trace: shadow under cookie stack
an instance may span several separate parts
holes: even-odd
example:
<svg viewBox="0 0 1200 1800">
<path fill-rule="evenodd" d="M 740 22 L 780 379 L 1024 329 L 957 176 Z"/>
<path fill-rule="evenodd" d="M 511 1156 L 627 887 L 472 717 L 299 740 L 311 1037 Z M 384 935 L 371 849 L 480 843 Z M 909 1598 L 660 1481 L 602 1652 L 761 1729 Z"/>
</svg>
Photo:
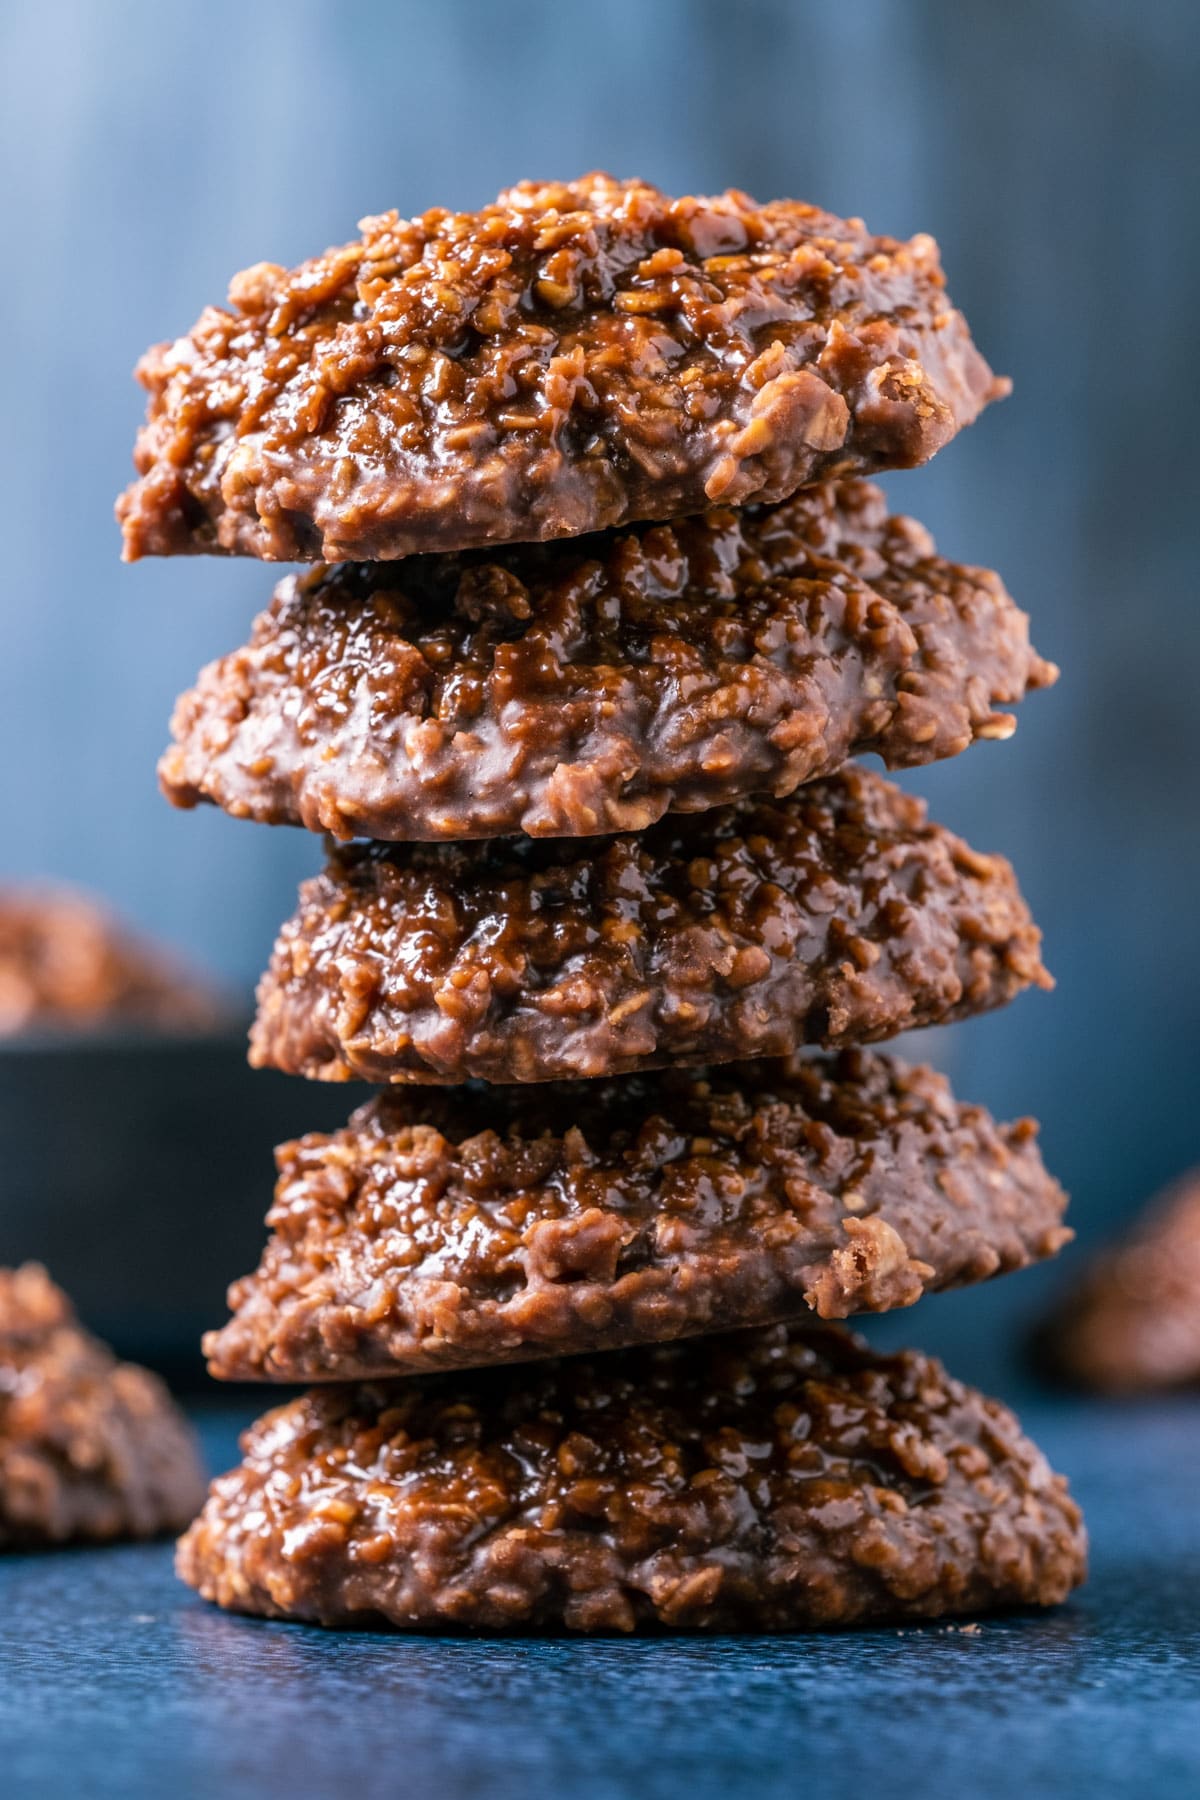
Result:
<svg viewBox="0 0 1200 1800">
<path fill-rule="evenodd" d="M 918 523 L 890 516 L 867 474 L 922 463 L 1003 391 L 946 298 L 934 241 L 898 242 L 798 203 L 683 198 L 595 175 L 573 184 L 520 185 L 477 213 L 366 219 L 361 238 L 293 270 L 259 264 L 184 338 L 150 351 L 138 371 L 151 396 L 133 484 L 120 503 L 127 555 L 224 552 L 318 565 L 281 583 L 246 647 L 210 666 L 179 704 L 160 776 L 171 800 L 330 834 L 326 871 L 305 885 L 260 986 L 250 1060 L 302 1076 L 379 1084 L 342 1131 L 283 1146 L 268 1248 L 205 1349 L 217 1377 L 311 1384 L 252 1428 L 179 1549 L 182 1577 L 219 1605 L 281 1618 L 445 1629 L 789 1629 L 1059 1602 L 1084 1574 L 1079 1510 L 1011 1415 L 916 1352 L 880 1356 L 832 1321 L 1029 1265 L 1065 1242 L 1063 1193 L 1042 1167 L 1031 1122 L 1005 1126 L 953 1098 L 943 1078 L 862 1046 L 982 1012 L 1048 980 L 1012 870 L 927 820 L 922 805 L 851 757 L 915 767 L 1014 729 L 1007 706 L 1055 678 L 997 576 L 942 560 Z"/>
</svg>

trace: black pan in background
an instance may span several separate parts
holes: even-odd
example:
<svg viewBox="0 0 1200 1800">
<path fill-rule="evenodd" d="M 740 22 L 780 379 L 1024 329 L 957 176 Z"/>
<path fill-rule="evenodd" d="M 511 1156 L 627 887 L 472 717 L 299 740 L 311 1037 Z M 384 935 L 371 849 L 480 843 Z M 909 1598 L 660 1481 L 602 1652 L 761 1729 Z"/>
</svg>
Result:
<svg viewBox="0 0 1200 1800">
<path fill-rule="evenodd" d="M 185 1383 L 202 1375 L 198 1336 L 227 1316 L 223 1297 L 229 1281 L 256 1266 L 265 1236 L 263 1220 L 273 1192 L 273 1147 L 288 1138 L 341 1125 L 368 1090 L 341 1084 L 327 1085 L 249 1069 L 244 1032 L 232 1030 L 202 1037 L 150 1033 L 22 1039 L 0 1044 L 0 1265 L 40 1259 L 72 1298 L 85 1322 L 119 1350 Z"/>
</svg>

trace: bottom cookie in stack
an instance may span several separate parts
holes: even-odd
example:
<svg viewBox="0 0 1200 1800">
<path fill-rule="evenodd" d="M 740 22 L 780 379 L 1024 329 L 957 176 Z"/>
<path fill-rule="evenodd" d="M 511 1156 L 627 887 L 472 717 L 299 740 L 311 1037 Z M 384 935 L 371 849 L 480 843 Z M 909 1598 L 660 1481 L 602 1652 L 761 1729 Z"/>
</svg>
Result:
<svg viewBox="0 0 1200 1800">
<path fill-rule="evenodd" d="M 218 1480 L 179 1549 L 180 1574 L 206 1597 L 235 1610 L 341 1626 L 378 1622 L 415 1629 L 773 1630 L 844 1625 L 1060 1602 L 1085 1575 L 1086 1542 L 1078 1507 L 1008 1410 L 948 1377 L 937 1362 L 914 1351 L 883 1357 L 837 1327 L 777 1326 L 720 1337 L 463 1375 L 315 1390 L 269 1414 L 245 1435 L 243 1465 Z"/>
</svg>

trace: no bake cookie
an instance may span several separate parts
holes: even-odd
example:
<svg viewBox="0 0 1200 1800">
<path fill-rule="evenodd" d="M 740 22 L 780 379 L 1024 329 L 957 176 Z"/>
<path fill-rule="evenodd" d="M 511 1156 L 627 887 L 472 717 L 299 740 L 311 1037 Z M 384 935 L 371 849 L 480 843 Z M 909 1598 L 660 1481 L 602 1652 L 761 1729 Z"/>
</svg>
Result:
<svg viewBox="0 0 1200 1800">
<path fill-rule="evenodd" d="M 359 1110 L 345 1129 L 281 1146 L 271 1236 L 257 1271 L 230 1289 L 231 1322 L 205 1340 L 212 1372 L 227 1379 L 349 1380 L 583 1352 L 773 1321 L 811 1309 L 826 1319 L 911 1305 L 925 1292 L 989 1278 L 1052 1254 L 1072 1235 L 1061 1223 L 1066 1197 L 1042 1165 L 1032 1120 L 999 1126 L 984 1109 L 956 1102 L 943 1076 L 864 1050 L 835 1055 L 547 1087 L 384 1093 Z"/>
<path fill-rule="evenodd" d="M 0 889 L 0 1038 L 34 1030 L 95 1030 L 102 1027 L 139 1026 L 180 1030 L 204 1030 L 226 1020 L 230 1011 L 219 994 L 207 988 L 158 949 L 123 930 L 98 904 L 83 894 L 60 888 L 24 886 Z"/>
<path fill-rule="evenodd" d="M 205 1509 L 179 1546 L 179 1573 L 206 1597 L 234 1610 L 336 1625 L 384 1622 L 403 1628 L 629 1631 L 641 1628 L 786 1630 L 1060 1602 L 1083 1577 L 1087 1548 L 1078 1508 L 1011 1414 L 915 1352 L 880 1357 L 840 1331 L 773 1328 L 675 1345 L 413 1382 L 317 1389 L 266 1416 L 244 1436 L 242 1465 L 215 1482 Z"/>
<path fill-rule="evenodd" d="M 204 1492 L 204 1478 L 192 1434 L 160 1379 L 143 1369 L 118 1362 L 109 1349 L 81 1328 L 68 1300 L 39 1265 L 29 1264 L 15 1270 L 0 1270 L 0 1551 L 79 1541 L 143 1538 L 181 1529 L 198 1511 Z"/>
<path fill-rule="evenodd" d="M 926 530 L 910 518 L 889 518 L 882 493 L 863 481 L 811 488 L 774 508 L 723 509 L 676 522 L 488 556 L 416 557 L 401 564 L 325 566 L 284 581 L 246 646 L 209 666 L 178 704 L 159 776 L 168 798 L 181 807 L 210 799 L 241 818 L 377 839 L 446 841 L 517 833 L 557 837 L 642 829 L 669 809 L 698 810 L 760 791 L 781 796 L 865 751 L 903 768 L 955 755 L 977 738 L 1007 738 L 1016 722 L 1004 709 L 1057 674 L 1030 647 L 1027 621 L 993 573 L 940 559 Z"/>
<path fill-rule="evenodd" d="M 1152 1203 L 1113 1244 L 1094 1255 L 1079 1277 L 1059 1295 L 1055 1311 L 1047 1320 L 1037 1342 L 1042 1359 L 1059 1376 L 1079 1386 L 1114 1395 L 1149 1393 L 1188 1386 L 1200 1388 L 1200 1172 L 1199 1168 L 1182 1177 Z"/>
<path fill-rule="evenodd" d="M 391 212 L 362 221 L 361 237 L 291 269 L 261 262 L 234 278 L 227 307 L 207 307 L 189 335 L 149 350 L 137 371 L 151 398 L 134 457 L 139 477 L 119 502 L 126 556 L 224 551 L 277 560 L 368 560 L 580 534 L 624 523 L 781 498 L 820 478 L 922 464 L 1008 386 L 993 375 L 947 297 L 935 242 L 924 234 L 904 243 L 810 206 L 785 200 L 759 205 L 743 193 L 673 199 L 647 184 L 594 174 L 572 183 L 519 183 L 476 213 L 436 209 L 410 220 Z"/>
<path fill-rule="evenodd" d="M 283 929 L 259 989 L 251 1062 L 324 1080 L 533 1082 L 787 1053 L 805 1043 L 834 1047 L 886 1038 L 911 1027 L 959 1019 L 1003 1004 L 1028 984 L 1048 985 L 1035 928 L 1005 860 L 979 854 L 927 818 L 921 802 L 855 764 L 781 802 L 745 802 L 699 815 L 670 815 L 638 836 L 564 842 L 522 838 L 459 846 L 353 844 L 335 848 L 325 872 L 302 886 L 299 910 Z"/>
</svg>

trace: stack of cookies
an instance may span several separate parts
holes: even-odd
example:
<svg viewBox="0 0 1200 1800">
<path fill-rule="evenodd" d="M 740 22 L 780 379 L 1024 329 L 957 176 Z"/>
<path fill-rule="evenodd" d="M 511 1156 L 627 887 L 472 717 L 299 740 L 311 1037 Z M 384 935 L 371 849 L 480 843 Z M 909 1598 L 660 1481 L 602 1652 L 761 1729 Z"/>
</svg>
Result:
<svg viewBox="0 0 1200 1800">
<path fill-rule="evenodd" d="M 337 1133 L 283 1146 L 268 1248 L 205 1348 L 218 1377 L 314 1384 L 256 1425 L 180 1547 L 182 1576 L 220 1605 L 279 1617 L 408 1627 L 789 1628 L 1060 1601 L 1084 1572 L 1079 1511 L 1011 1415 L 916 1353 L 878 1356 L 833 1321 L 1025 1266 L 1062 1245 L 1064 1195 L 1042 1166 L 1030 1121 L 1006 1126 L 954 1099 L 940 1076 L 863 1047 L 910 1028 L 965 1018 L 1047 983 L 1037 933 L 1006 862 L 972 850 L 855 755 L 913 767 L 1013 731 L 1010 705 L 1055 677 L 996 575 L 951 563 L 863 477 L 924 462 L 1003 391 L 947 298 L 933 240 L 894 241 L 803 204 L 682 198 L 596 174 L 574 184 L 519 185 L 479 212 L 366 219 L 359 239 L 293 270 L 259 264 L 184 338 L 150 351 L 139 372 L 152 398 L 122 516 L 127 555 L 213 552 L 314 564 L 282 582 L 246 646 L 209 667 L 179 704 L 161 778 L 172 801 L 329 833 L 327 868 L 305 886 L 259 989 L 252 1062 L 325 1081 L 367 1080 L 382 1090 Z"/>
</svg>

